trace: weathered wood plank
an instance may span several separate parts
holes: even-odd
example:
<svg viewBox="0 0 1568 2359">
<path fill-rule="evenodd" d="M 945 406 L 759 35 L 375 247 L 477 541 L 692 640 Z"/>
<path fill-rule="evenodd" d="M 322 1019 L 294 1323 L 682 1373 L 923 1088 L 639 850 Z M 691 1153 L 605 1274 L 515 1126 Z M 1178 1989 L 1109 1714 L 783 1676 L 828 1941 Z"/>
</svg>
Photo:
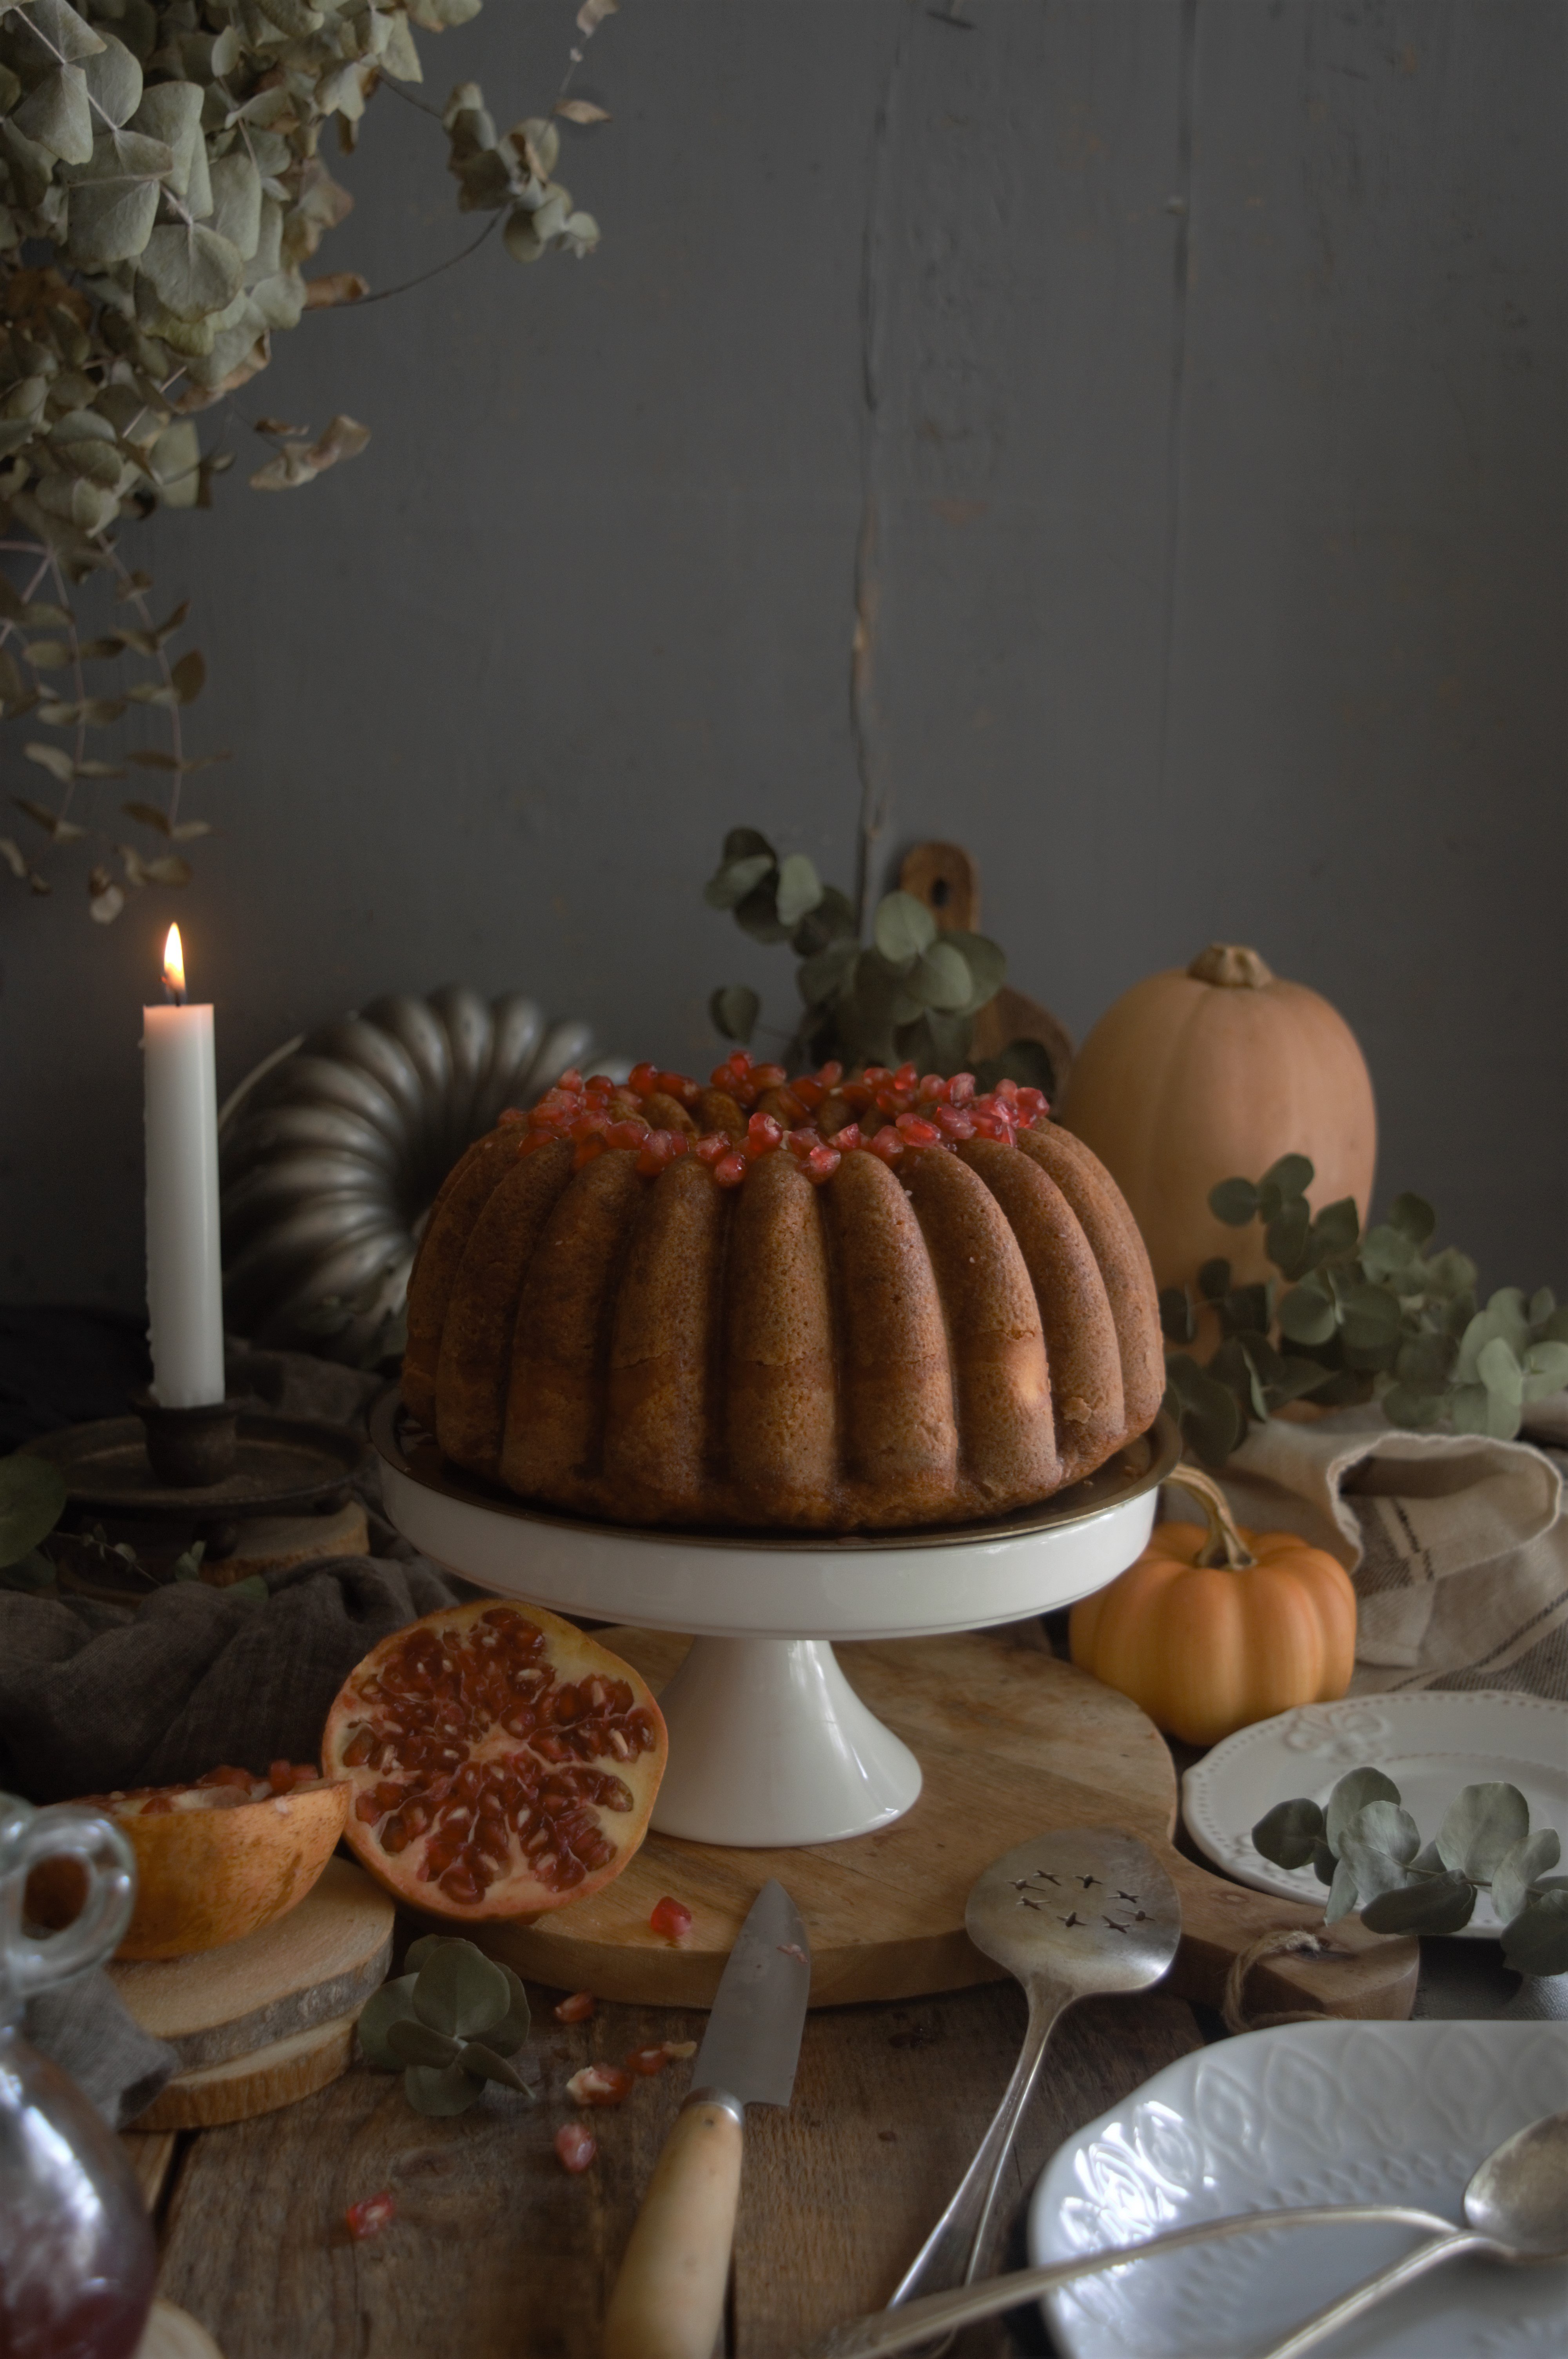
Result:
<svg viewBox="0 0 1568 2359">
<path fill-rule="evenodd" d="M 179 2134 L 171 2130 L 157 2132 L 127 2131 L 122 2134 L 122 2142 L 126 2150 L 148 2211 L 156 2214 L 174 2162 Z"/>
<path fill-rule="evenodd" d="M 424 2359 L 437 2351 L 479 2359 L 593 2359 L 606 2297 L 658 2150 L 690 2082 L 684 2064 L 638 2086 L 622 2109 L 593 2114 L 600 2158 L 582 2179 L 568 2179 L 553 2157 L 553 2133 L 569 2111 L 564 2083 L 579 2064 L 659 2038 L 698 2036 L 701 2017 L 608 2006 L 585 2026 L 557 2027 L 540 1993 L 534 2052 L 545 2094 L 536 2108 L 493 2091 L 470 2114 L 445 2122 L 413 2115 L 393 2080 L 360 2069 L 298 2106 L 196 2136 L 189 2148 L 170 2207 L 159 2291 L 197 2317 L 232 2359 Z M 902 2006 L 824 2010 L 808 2018 L 794 2104 L 785 2112 L 757 2108 L 750 2118 L 728 2347 L 741 2359 L 780 2359 L 827 2325 L 885 2298 L 965 2167 L 1010 2071 L 1023 2027 L 1022 2000 L 1011 1984 Z M 1060 2137 L 1199 2040 L 1189 2008 L 1161 1996 L 1087 2005 L 1069 2017 L 1021 2140 L 1010 2195 L 1015 2208 Z M 387 2187 L 398 2199 L 397 2220 L 376 2241 L 354 2245 L 343 2221 L 347 2205 Z M 976 2353 L 1009 2348 L 1000 2326 Z"/>
</svg>

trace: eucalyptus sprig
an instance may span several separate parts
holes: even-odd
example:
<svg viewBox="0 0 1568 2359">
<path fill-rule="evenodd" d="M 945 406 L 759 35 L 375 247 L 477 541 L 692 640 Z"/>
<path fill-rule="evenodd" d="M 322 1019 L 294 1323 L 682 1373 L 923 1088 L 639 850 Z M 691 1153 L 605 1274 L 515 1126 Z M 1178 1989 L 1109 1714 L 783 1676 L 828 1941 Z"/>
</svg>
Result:
<svg viewBox="0 0 1568 2359">
<path fill-rule="evenodd" d="M 358 2019 L 359 2042 L 366 2060 L 375 2069 L 404 2072 L 405 2092 L 413 2109 L 427 2115 L 453 2115 L 477 2102 L 489 2080 L 533 2100 L 537 2093 L 509 2060 L 527 2039 L 532 2019 L 524 1986 L 514 1971 L 488 1958 L 475 1944 L 460 1938 L 430 1935 L 415 1941 L 406 1952 L 405 1975 L 383 1984 L 370 1998 Z"/>
<path fill-rule="evenodd" d="M 1363 1766 L 1339 1779 L 1325 1808 L 1304 1797 L 1280 1803 L 1251 1829 L 1252 1843 L 1264 1857 L 1291 1871 L 1310 1866 L 1329 1888 L 1325 1922 L 1334 1922 L 1357 1909 L 1367 1929 L 1387 1934 L 1454 1934 L 1470 1922 L 1479 1893 L 1488 1891 L 1499 1923 L 1505 1962 L 1523 1974 L 1552 1975 L 1568 1972 L 1568 1877 L 1548 1874 L 1562 1857 L 1559 1835 L 1548 1827 L 1530 1833 L 1529 1802 L 1517 1787 L 1501 1781 L 1469 1785 L 1453 1801 L 1433 1841 L 1425 1843 L 1394 1782 L 1376 1767 Z"/>
<path fill-rule="evenodd" d="M 941 929 L 927 904 L 900 889 L 885 895 L 873 912 L 871 942 L 862 944 L 853 903 L 839 888 L 823 883 L 806 853 L 781 855 L 758 830 L 737 827 L 726 836 L 719 865 L 703 890 L 708 907 L 731 912 L 743 931 L 762 944 L 788 943 L 800 962 L 795 981 L 804 1008 L 784 1056 L 792 1066 L 837 1060 L 847 1068 L 912 1061 L 921 1070 L 950 1074 L 969 1065 L 974 1018 L 1000 990 L 1006 975 L 1006 957 L 998 944 L 979 933 Z M 998 1057 L 973 1068 L 983 1088 L 1003 1076 L 1051 1092 L 1054 1085 L 1046 1051 L 1034 1041 L 1014 1041 Z M 750 1044 L 761 1013 L 761 998 L 749 985 L 731 985 L 713 992 L 709 1016 L 721 1038 Z"/>
<path fill-rule="evenodd" d="M 200 766 L 181 745 L 178 710 L 200 691 L 204 667 L 195 649 L 170 663 L 161 650 L 184 614 L 159 625 L 141 601 L 149 577 L 124 571 L 111 538 L 115 527 L 166 507 L 204 506 L 234 454 L 201 435 L 196 419 L 267 367 L 274 336 L 311 312 L 378 297 L 355 272 L 308 273 L 319 245 L 353 204 L 320 156 L 327 133 L 349 154 L 377 89 L 396 88 L 444 133 L 460 211 L 485 212 L 516 261 L 592 251 L 599 229 L 556 179 L 560 118 L 580 128 L 608 120 L 604 108 L 565 94 L 589 39 L 617 0 L 579 0 L 568 64 L 551 109 L 500 131 L 477 83 L 460 82 L 441 110 L 413 95 L 425 77 L 416 34 L 439 34 L 477 16 L 479 0 L 0 0 L 0 549 L 23 560 L 19 589 L 0 600 L 0 710 L 66 735 L 28 741 L 23 753 L 56 781 L 57 796 L 12 795 L 28 829 L 0 840 L 0 858 L 35 895 L 49 892 L 47 852 L 23 848 L 33 828 L 58 848 L 88 837 L 72 802 L 78 785 L 123 774 L 88 749 L 87 731 L 107 727 L 135 701 L 168 707 L 169 745 L 127 756 L 162 773 L 163 799 L 124 802 L 121 813 L 162 842 L 93 843 L 87 887 L 92 917 L 110 922 L 132 888 L 185 884 L 190 869 L 178 845 L 207 830 L 178 812 L 182 779 Z M 368 429 L 341 415 L 317 431 L 263 416 L 252 421 L 272 452 L 249 478 L 259 491 L 295 489 L 365 447 Z M 117 571 L 136 624 L 89 638 L 74 626 L 75 592 L 103 569 Z M 117 694 L 92 694 L 82 667 L 130 653 L 151 658 L 155 674 Z"/>
<path fill-rule="evenodd" d="M 1376 1399 L 1394 1425 L 1422 1430 L 1445 1422 L 1454 1430 L 1512 1439 L 1530 1403 L 1568 1385 L 1568 1306 L 1558 1307 L 1551 1289 L 1501 1288 L 1478 1307 L 1476 1264 L 1454 1248 L 1428 1254 L 1437 1218 L 1431 1205 L 1412 1192 L 1397 1197 L 1387 1220 L 1362 1235 L 1356 1202 L 1345 1197 L 1313 1215 L 1304 1195 L 1315 1174 L 1308 1157 L 1281 1157 L 1260 1180 L 1227 1180 L 1207 1199 L 1217 1218 L 1233 1227 L 1263 1221 L 1267 1256 L 1283 1278 L 1235 1286 L 1228 1260 L 1218 1256 L 1199 1269 L 1196 1288 L 1166 1288 L 1159 1300 L 1167 1345 L 1168 1405 L 1206 1464 L 1220 1466 L 1256 1421 L 1299 1399 L 1330 1408 Z M 1184 1348 L 1195 1342 L 1205 1311 L 1218 1326 L 1220 1343 L 1205 1364 Z"/>
</svg>

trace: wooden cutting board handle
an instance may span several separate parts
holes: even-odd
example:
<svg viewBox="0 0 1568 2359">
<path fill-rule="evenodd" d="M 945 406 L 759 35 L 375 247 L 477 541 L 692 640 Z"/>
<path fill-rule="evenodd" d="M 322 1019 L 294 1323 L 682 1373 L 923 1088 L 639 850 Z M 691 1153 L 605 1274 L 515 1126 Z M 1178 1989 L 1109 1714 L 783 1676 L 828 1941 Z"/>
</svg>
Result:
<svg viewBox="0 0 1568 2359">
<path fill-rule="evenodd" d="M 977 864 L 964 847 L 944 841 L 917 843 L 902 860 L 899 887 L 929 907 L 941 930 L 967 932 L 979 930 L 980 892 Z M 1051 1011 L 1005 984 L 974 1020 L 973 1055 L 979 1060 L 998 1056 L 1013 1039 L 1037 1040 L 1045 1049 L 1051 1064 L 1053 1103 L 1060 1101 L 1074 1057 L 1074 1044 L 1065 1027 Z"/>
</svg>

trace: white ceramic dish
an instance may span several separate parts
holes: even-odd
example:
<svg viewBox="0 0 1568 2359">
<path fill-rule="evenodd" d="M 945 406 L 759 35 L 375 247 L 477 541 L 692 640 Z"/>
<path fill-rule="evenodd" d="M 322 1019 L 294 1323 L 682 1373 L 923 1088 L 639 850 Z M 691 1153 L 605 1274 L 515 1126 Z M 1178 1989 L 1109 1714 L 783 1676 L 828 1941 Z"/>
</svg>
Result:
<svg viewBox="0 0 1568 2359">
<path fill-rule="evenodd" d="M 1223 1871 L 1257 1889 L 1321 1906 L 1325 1891 L 1311 1869 L 1289 1872 L 1262 1858 L 1251 1842 L 1249 1828 L 1280 1801 L 1303 1796 L 1325 1803 L 1336 1780 L 1353 1767 L 1376 1766 L 1391 1777 L 1426 1840 L 1433 1838 L 1449 1802 L 1467 1784 L 1501 1780 L 1518 1786 L 1530 1803 L 1532 1826 L 1552 1825 L 1568 1839 L 1568 1705 L 1519 1691 L 1422 1690 L 1308 1706 L 1243 1729 L 1214 1747 L 1183 1779 L 1183 1814 L 1189 1832 L 1204 1854 Z M 1466 1935 L 1491 1938 L 1498 1930 L 1487 1894 L 1481 1895 Z"/>
<path fill-rule="evenodd" d="M 1461 2222 L 1461 2191 L 1476 2165 L 1500 2140 L 1544 2113 L 1568 2107 L 1568 2027 L 1553 2024 L 1336 2022 L 1284 2027 L 1210 2045 L 1168 2068 L 1061 2147 L 1035 2188 L 1029 2216 L 1029 2258 L 1039 2265 L 1233 2212 L 1327 2202 L 1405 2202 Z M 1065 2359 L 1247 2359 L 1422 2240 L 1408 2229 L 1279 2230 L 1116 2270 L 1046 2298 L 1047 2313 Z M 1328 2359 L 1554 2359 L 1568 2343 L 1568 2268 L 1504 2269 L 1480 2262 L 1457 2262 L 1417 2283 L 1321 2347 Z"/>
<path fill-rule="evenodd" d="M 386 1512 L 402 1532 L 436 1562 L 492 1590 L 573 1614 L 693 1635 L 697 1642 L 659 1700 L 670 1731 L 670 1757 L 651 1822 L 660 1832 L 713 1843 L 764 1848 L 835 1841 L 869 1832 L 902 1815 L 919 1797 L 922 1772 L 913 1752 L 860 1701 L 835 1658 L 831 1640 L 934 1635 L 1007 1623 L 1066 1603 L 1104 1585 L 1138 1557 L 1152 1527 L 1159 1484 L 1179 1455 L 1179 1436 L 1166 1417 L 1096 1473 L 1038 1508 L 980 1528 L 845 1538 L 643 1530 L 544 1513 L 449 1470 L 431 1438 L 408 1424 L 389 1395 L 371 1419 Z"/>
</svg>

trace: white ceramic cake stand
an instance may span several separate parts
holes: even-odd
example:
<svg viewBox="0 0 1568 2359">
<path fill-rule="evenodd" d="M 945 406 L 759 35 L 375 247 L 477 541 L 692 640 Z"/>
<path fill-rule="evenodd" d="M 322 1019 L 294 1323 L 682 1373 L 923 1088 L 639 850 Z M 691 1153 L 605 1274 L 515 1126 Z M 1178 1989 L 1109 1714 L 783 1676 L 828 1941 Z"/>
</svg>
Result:
<svg viewBox="0 0 1568 2359">
<path fill-rule="evenodd" d="M 1138 1557 L 1152 1528 L 1158 1486 L 1178 1460 L 1181 1441 L 1167 1417 L 1095 1474 L 1039 1507 L 989 1525 L 881 1536 L 735 1535 L 632 1528 L 541 1512 L 452 1469 L 389 1395 L 372 1418 L 387 1514 L 416 1548 L 449 1571 L 489 1590 L 581 1617 L 693 1635 L 695 1645 L 659 1699 L 670 1733 L 670 1758 L 651 1822 L 662 1833 L 715 1844 L 768 1848 L 829 1842 L 871 1831 L 901 1816 L 918 1798 L 923 1778 L 916 1756 L 860 1701 L 836 1660 L 832 1640 L 935 1636 L 1007 1623 L 1065 1604 L 1103 1586 Z"/>
</svg>

